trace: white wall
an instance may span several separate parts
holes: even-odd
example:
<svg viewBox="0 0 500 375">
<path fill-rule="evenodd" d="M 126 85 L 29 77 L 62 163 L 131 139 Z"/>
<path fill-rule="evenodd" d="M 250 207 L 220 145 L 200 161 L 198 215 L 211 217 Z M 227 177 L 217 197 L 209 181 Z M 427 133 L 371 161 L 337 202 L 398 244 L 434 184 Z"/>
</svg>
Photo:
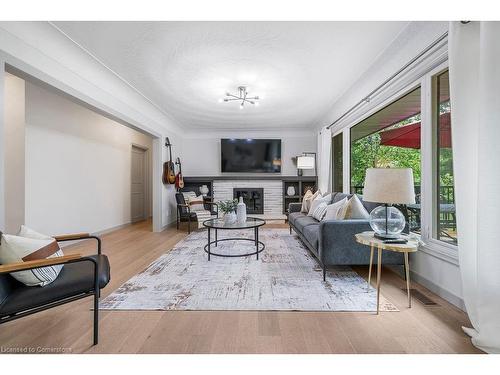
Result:
<svg viewBox="0 0 500 375">
<path fill-rule="evenodd" d="M 379 57 L 369 69 L 365 72 L 361 76 L 332 107 L 332 108 L 317 125 L 320 127 L 330 124 L 338 118 L 348 109 L 363 98 L 387 78 L 409 61 L 440 36 L 447 31 L 448 22 L 412 22 Z M 459 307 L 464 308 L 462 297 L 461 280 L 458 262 L 458 254 L 441 254 L 433 249 L 425 248 L 411 256 L 411 268 L 413 280 L 418 282 Z M 411 82 L 407 79 L 403 78 L 374 98 L 370 102 L 360 106 L 353 114 L 345 118 L 332 128 L 335 133 L 356 123 L 369 111 L 383 101 L 390 93 L 394 93 Z M 417 67 L 409 77 L 425 73 Z M 347 160 L 349 149 L 345 147 L 344 159 Z M 432 61 L 426 61 L 426 65 L 432 65 Z"/>
<path fill-rule="evenodd" d="M 24 222 L 25 218 L 25 84 L 24 80 L 9 74 L 5 74 L 4 80 L 5 104 L 5 110 L 4 114 L 5 124 L 5 136 L 7 140 L 5 144 L 5 174 L 7 177 L 5 183 L 5 231 L 8 233 L 15 233 Z"/>
<path fill-rule="evenodd" d="M 167 155 L 163 146 L 164 137 L 168 136 L 178 144 L 174 151 L 174 157 L 179 155 L 181 151 L 180 143 L 176 139 L 182 131 L 177 122 L 168 114 L 160 110 L 120 78 L 85 52 L 47 22 L 0 22 L 0 71 L 6 64 L 61 90 L 90 105 L 133 126 L 156 136 L 158 140 L 154 148 L 153 172 L 154 186 L 153 195 L 155 203 L 154 208 L 154 230 L 160 230 L 175 219 L 173 187 L 164 187 L 161 183 L 161 166 Z M 1 147 L 5 141 L 3 111 L 3 73 L 0 79 L 0 229 L 5 227 L 5 209 L 4 205 L 5 191 L 4 147 Z"/>
<path fill-rule="evenodd" d="M 316 152 L 317 146 L 316 135 L 310 131 L 299 132 L 295 131 L 271 132 L 263 131 L 253 131 L 239 132 L 234 131 L 230 132 L 221 132 L 205 133 L 194 136 L 190 134 L 185 136 L 182 141 L 183 153 L 183 159 L 182 170 L 184 176 L 216 176 L 221 175 L 220 160 L 220 138 L 278 138 L 282 140 L 282 175 L 287 176 L 293 176 L 297 175 L 297 170 L 291 158 L 300 154 L 305 151 Z M 303 175 L 314 175 L 314 170 L 306 170 Z"/>
<path fill-rule="evenodd" d="M 152 138 L 100 115 L 56 93 L 27 82 L 26 87 L 26 224 L 36 230 L 50 234 L 81 232 L 95 232 L 110 229 L 130 222 L 131 212 L 130 176 L 131 170 L 131 144 L 136 144 L 152 150 Z"/>
</svg>

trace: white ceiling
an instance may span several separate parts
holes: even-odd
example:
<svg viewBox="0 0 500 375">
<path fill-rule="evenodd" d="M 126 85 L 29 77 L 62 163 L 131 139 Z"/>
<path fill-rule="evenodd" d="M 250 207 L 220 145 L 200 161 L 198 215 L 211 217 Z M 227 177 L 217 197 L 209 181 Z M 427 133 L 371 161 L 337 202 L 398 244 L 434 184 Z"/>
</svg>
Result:
<svg viewBox="0 0 500 375">
<path fill-rule="evenodd" d="M 233 129 L 273 129 L 313 127 L 335 102 L 373 62 L 378 55 L 390 44 L 408 23 L 404 22 L 53 22 L 57 27 L 139 91 L 162 110 L 175 118 L 182 126 L 192 130 Z M 219 103 L 225 92 L 236 92 L 239 85 L 248 85 L 250 95 L 258 95 L 262 98 L 258 107 L 249 106 L 241 111 L 237 103 Z"/>
</svg>

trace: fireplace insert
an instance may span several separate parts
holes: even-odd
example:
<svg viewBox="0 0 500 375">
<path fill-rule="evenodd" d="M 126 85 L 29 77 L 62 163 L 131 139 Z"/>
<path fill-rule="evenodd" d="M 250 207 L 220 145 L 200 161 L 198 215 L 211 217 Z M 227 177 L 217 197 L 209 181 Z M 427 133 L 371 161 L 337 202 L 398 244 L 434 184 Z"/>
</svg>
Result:
<svg viewBox="0 0 500 375">
<path fill-rule="evenodd" d="M 264 214 L 264 193 L 263 188 L 233 188 L 233 197 L 239 200 L 239 197 L 242 196 L 243 200 L 247 207 L 247 214 Z"/>
</svg>

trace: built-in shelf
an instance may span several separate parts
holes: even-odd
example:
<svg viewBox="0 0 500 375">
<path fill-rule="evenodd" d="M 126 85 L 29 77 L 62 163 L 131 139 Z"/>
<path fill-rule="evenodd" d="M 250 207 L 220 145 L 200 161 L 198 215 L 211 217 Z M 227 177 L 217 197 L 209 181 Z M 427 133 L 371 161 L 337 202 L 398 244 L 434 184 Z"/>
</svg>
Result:
<svg viewBox="0 0 500 375">
<path fill-rule="evenodd" d="M 271 175 L 222 175 L 220 176 L 198 176 L 184 177 L 184 182 L 185 186 L 181 191 L 194 191 L 197 195 L 200 194 L 199 187 L 206 184 L 209 189 L 208 195 L 214 196 L 214 181 L 269 181 L 267 180 L 281 181 L 282 185 L 281 193 L 282 199 L 282 215 L 287 213 L 289 204 L 295 202 L 300 203 L 307 189 L 310 188 L 315 192 L 317 180 L 315 176 L 293 176 Z M 291 196 L 287 195 L 287 188 L 293 186 L 295 190 L 295 194 Z M 277 209 L 279 213 L 279 202 Z M 256 185 L 254 183 L 250 185 Z"/>
</svg>

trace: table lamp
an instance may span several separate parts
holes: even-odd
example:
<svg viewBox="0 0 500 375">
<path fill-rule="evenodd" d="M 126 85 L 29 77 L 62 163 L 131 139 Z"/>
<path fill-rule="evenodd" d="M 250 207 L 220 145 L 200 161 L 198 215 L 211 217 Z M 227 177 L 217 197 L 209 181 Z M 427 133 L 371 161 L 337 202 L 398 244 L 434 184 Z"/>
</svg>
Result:
<svg viewBox="0 0 500 375">
<path fill-rule="evenodd" d="M 363 201 L 382 203 L 383 205 L 377 207 L 370 212 L 370 225 L 375 233 L 375 237 L 385 240 L 399 238 L 405 226 L 406 222 L 404 215 L 397 208 L 392 206 L 392 204 L 411 204 L 415 203 L 415 198 L 413 172 L 411 168 L 368 168 L 366 172 L 365 182 L 363 192 Z"/>
</svg>

